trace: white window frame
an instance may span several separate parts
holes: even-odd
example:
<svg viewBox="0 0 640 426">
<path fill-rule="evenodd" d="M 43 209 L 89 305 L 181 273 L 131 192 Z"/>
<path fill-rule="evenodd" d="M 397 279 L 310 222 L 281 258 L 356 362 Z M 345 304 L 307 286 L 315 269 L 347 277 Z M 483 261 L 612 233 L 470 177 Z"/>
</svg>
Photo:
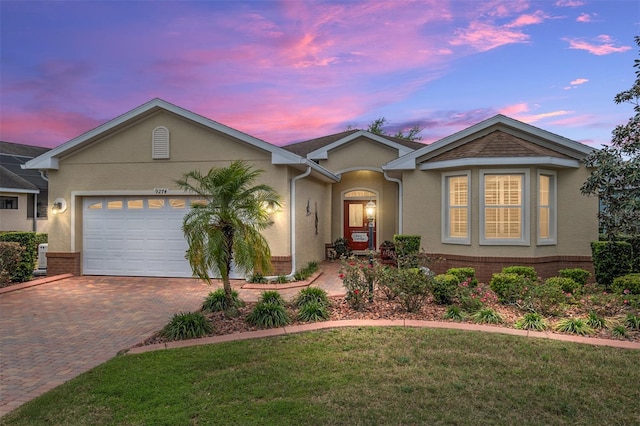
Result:
<svg viewBox="0 0 640 426">
<path fill-rule="evenodd" d="M 442 210 L 441 215 L 441 242 L 447 244 L 454 244 L 471 245 L 471 174 L 470 170 L 464 170 L 462 171 L 448 172 L 442 173 L 441 206 Z M 449 197 L 450 193 L 450 178 L 454 177 L 466 177 L 467 181 L 467 200 L 466 204 L 467 214 L 467 233 L 466 237 L 452 237 L 450 231 L 450 214 L 451 210 Z"/>
<path fill-rule="evenodd" d="M 537 245 L 557 245 L 557 174 L 555 171 L 543 170 L 541 169 L 537 171 L 537 189 L 538 193 L 537 198 Z M 541 176 L 545 176 L 549 178 L 549 206 L 541 206 L 540 187 Z M 541 225 L 540 221 L 541 217 L 540 213 L 542 208 L 549 208 L 549 236 L 545 238 L 540 236 L 541 229 Z"/>
<path fill-rule="evenodd" d="M 479 229 L 480 233 L 479 237 L 480 245 L 499 245 L 530 246 L 530 169 L 481 169 L 479 172 L 480 181 L 479 186 L 479 198 L 480 218 Z M 485 197 L 485 177 L 488 175 L 520 175 L 522 180 L 522 190 L 521 199 L 522 201 L 520 218 L 521 222 L 521 233 L 520 238 L 485 238 L 485 219 L 486 214 Z"/>
</svg>

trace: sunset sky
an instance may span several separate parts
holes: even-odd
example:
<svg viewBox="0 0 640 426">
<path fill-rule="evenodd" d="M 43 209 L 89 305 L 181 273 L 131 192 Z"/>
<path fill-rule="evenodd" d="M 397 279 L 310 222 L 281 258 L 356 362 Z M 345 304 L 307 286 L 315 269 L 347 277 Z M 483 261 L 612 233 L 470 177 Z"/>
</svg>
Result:
<svg viewBox="0 0 640 426">
<path fill-rule="evenodd" d="M 614 104 L 614 95 L 631 87 L 635 79 L 633 64 L 639 53 L 632 37 L 640 34 L 640 0 L 549 0 L 299 1 L 0 1 L 0 140 L 54 147 L 157 97 L 276 145 L 314 138 L 345 130 L 349 126 L 362 129 L 379 116 L 389 120 L 388 131 L 420 125 L 424 142 L 432 142 L 499 113 L 596 147 L 609 142 L 613 128 L 633 116 L 632 106 Z"/>
</svg>

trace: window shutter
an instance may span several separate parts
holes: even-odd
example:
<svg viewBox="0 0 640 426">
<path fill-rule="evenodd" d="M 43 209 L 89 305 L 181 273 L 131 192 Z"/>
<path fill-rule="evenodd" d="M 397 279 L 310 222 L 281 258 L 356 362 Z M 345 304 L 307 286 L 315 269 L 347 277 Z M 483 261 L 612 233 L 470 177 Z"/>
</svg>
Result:
<svg viewBox="0 0 640 426">
<path fill-rule="evenodd" d="M 169 130 L 165 127 L 160 126 L 154 129 L 152 133 L 152 159 L 170 159 L 170 137 Z"/>
</svg>

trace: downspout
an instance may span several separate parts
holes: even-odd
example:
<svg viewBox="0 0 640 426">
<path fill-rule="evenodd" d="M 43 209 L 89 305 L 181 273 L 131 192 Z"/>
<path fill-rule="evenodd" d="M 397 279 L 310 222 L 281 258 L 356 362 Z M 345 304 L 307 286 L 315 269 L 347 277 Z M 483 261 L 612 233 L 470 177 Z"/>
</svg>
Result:
<svg viewBox="0 0 640 426">
<path fill-rule="evenodd" d="M 393 178 L 387 175 L 387 170 L 383 170 L 383 175 L 387 181 L 397 182 L 399 191 L 398 196 L 399 196 L 398 205 L 398 213 L 399 211 L 398 220 L 398 234 L 403 234 L 403 187 L 401 179 Z"/>
<path fill-rule="evenodd" d="M 37 233 L 37 222 L 38 214 L 39 214 L 37 205 L 38 199 L 38 194 L 34 194 L 34 204 L 33 225 L 33 231 Z M 41 169 L 39 172 L 42 179 L 48 182 L 48 179 L 45 172 Z M 47 202 L 48 204 L 48 199 Z"/>
<path fill-rule="evenodd" d="M 293 276 L 296 271 L 296 234 L 295 230 L 296 224 L 296 181 L 303 178 L 309 176 L 312 170 L 311 166 L 307 166 L 307 170 L 303 173 L 292 178 L 290 186 L 290 195 L 291 199 L 290 204 L 290 224 L 291 246 L 291 264 L 292 268 L 289 276 Z"/>
</svg>

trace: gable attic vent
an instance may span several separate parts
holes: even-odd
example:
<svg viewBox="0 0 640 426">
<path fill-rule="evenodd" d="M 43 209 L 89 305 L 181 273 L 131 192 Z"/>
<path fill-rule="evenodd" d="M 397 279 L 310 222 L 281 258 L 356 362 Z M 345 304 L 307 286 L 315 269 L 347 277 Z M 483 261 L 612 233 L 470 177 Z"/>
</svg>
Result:
<svg viewBox="0 0 640 426">
<path fill-rule="evenodd" d="M 152 159 L 170 159 L 170 136 L 169 131 L 166 127 L 160 126 L 154 129 L 152 133 Z"/>
</svg>

